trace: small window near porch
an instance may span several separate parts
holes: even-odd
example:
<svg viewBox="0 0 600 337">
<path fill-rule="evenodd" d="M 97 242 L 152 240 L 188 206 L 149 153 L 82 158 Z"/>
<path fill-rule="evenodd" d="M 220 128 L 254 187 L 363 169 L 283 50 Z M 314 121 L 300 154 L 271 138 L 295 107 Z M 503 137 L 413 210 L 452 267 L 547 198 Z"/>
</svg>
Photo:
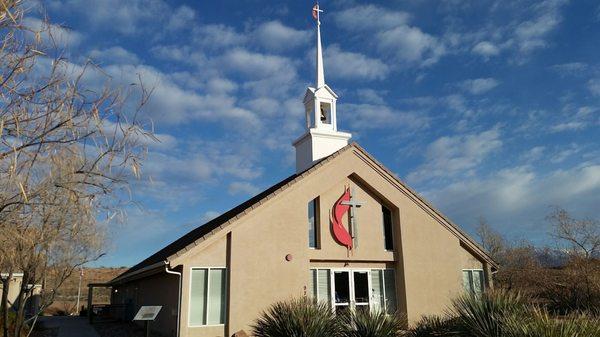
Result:
<svg viewBox="0 0 600 337">
<path fill-rule="evenodd" d="M 396 304 L 397 300 L 396 294 L 395 273 L 393 269 L 373 269 L 371 272 L 371 282 L 373 303 L 372 303 L 374 311 L 382 311 L 388 314 L 392 314 L 396 312 L 397 308 Z"/>
<path fill-rule="evenodd" d="M 309 247 L 311 248 L 318 249 L 320 245 L 319 238 L 319 198 L 315 198 L 308 203 L 308 225 Z"/>
<path fill-rule="evenodd" d="M 393 227 L 392 220 L 392 214 L 390 209 L 382 205 L 382 212 L 383 230 L 385 245 L 385 250 L 392 251 L 394 250 Z"/>
<path fill-rule="evenodd" d="M 225 323 L 226 303 L 226 295 L 227 291 L 226 286 L 226 268 L 195 268 L 191 270 L 189 326 L 221 325 Z"/>
<path fill-rule="evenodd" d="M 481 294 L 484 290 L 484 275 L 483 270 L 473 269 L 475 270 L 463 270 L 463 286 L 465 291 L 470 294 L 475 295 Z"/>
</svg>

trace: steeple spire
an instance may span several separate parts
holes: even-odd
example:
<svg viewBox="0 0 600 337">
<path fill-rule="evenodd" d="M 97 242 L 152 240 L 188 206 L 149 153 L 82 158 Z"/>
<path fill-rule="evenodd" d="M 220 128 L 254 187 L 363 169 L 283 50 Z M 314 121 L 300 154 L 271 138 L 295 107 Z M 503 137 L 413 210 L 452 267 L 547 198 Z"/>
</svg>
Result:
<svg viewBox="0 0 600 337">
<path fill-rule="evenodd" d="M 316 12 L 317 26 L 317 45 L 316 52 L 317 50 L 316 61 L 316 88 L 318 89 L 324 86 L 325 82 L 323 60 L 322 48 L 320 27 L 321 23 L 320 22 L 320 12 L 323 12 L 319 7 L 318 2 L 313 9 L 313 13 Z"/>
<path fill-rule="evenodd" d="M 305 133 L 292 143 L 296 149 L 296 171 L 301 172 L 308 168 L 321 159 L 331 154 L 347 145 L 352 134 L 338 131 L 337 126 L 337 115 L 336 102 L 338 97 L 334 91 L 325 83 L 324 73 L 323 58 L 320 29 L 320 14 L 322 11 L 317 3 L 312 9 L 312 16 L 317 22 L 316 75 L 316 87 L 308 87 L 303 100 L 306 116 L 306 129 Z"/>
</svg>

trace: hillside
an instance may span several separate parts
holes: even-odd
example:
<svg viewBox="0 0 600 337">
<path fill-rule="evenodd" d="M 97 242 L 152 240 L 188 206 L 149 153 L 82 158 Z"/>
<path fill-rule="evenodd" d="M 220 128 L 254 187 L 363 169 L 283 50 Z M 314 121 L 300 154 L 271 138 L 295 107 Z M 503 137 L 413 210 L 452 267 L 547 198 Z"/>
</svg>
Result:
<svg viewBox="0 0 600 337">
<path fill-rule="evenodd" d="M 54 303 L 45 311 L 49 314 L 67 314 L 79 311 L 75 309 L 76 304 L 80 272 L 76 271 L 64 283 L 57 293 Z M 102 267 L 100 268 L 84 268 L 81 285 L 80 306 L 87 306 L 87 292 L 89 283 L 104 283 L 109 281 L 118 275 L 124 272 L 128 268 L 108 268 Z M 99 288 L 94 290 L 94 304 L 98 304 L 109 303 L 110 295 L 110 289 Z"/>
</svg>

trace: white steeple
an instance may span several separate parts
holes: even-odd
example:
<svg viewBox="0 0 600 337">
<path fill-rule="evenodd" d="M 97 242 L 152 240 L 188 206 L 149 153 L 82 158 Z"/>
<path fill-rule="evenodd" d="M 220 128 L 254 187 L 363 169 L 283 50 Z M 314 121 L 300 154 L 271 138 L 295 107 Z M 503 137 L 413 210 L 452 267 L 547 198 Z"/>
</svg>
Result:
<svg viewBox="0 0 600 337">
<path fill-rule="evenodd" d="M 336 102 L 338 97 L 335 93 L 325 82 L 322 50 L 320 24 L 320 12 L 322 12 L 317 3 L 313 8 L 313 16 L 317 21 L 316 76 L 316 88 L 309 87 L 305 93 L 303 102 L 305 106 L 306 118 L 306 130 L 304 134 L 292 143 L 296 149 L 296 171 L 301 172 L 313 165 L 317 161 L 337 151 L 347 145 L 352 134 L 337 131 Z"/>
</svg>

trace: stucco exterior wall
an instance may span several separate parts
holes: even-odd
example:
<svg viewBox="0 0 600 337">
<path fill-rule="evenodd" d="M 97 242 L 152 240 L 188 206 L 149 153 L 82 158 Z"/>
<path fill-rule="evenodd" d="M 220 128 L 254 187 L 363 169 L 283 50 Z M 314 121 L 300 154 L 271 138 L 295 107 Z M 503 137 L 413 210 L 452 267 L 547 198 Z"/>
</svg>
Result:
<svg viewBox="0 0 600 337">
<path fill-rule="evenodd" d="M 460 237 L 430 209 L 359 151 L 351 147 L 300 181 L 273 195 L 261 205 L 231 224 L 222 225 L 222 229 L 197 242 L 196 246 L 169 261 L 171 266 L 183 266 L 180 336 L 229 336 L 242 329 L 247 331 L 254 320 L 274 302 L 308 294 L 310 268 L 392 268 L 396 271 L 397 305 L 399 310 L 407 314 L 409 323 L 413 323 L 423 315 L 441 313 L 455 296 L 462 291 L 462 269 L 482 265 L 480 261 L 462 246 Z M 190 272 L 192 267 L 228 267 L 228 302 L 226 325 L 190 328 L 188 321 L 190 282 Z M 358 246 L 350 253 L 333 239 L 330 229 L 329 214 L 334 203 L 343 192 L 345 186 L 355 187 L 355 198 L 365 204 L 358 210 Z M 320 201 L 320 248 L 311 250 L 308 246 L 307 204 L 317 196 Z M 381 209 L 382 203 L 391 209 L 394 228 L 394 251 L 385 251 Z M 168 287 L 177 291 L 177 284 L 171 282 Z M 285 259 L 289 254 L 291 261 Z"/>
</svg>

